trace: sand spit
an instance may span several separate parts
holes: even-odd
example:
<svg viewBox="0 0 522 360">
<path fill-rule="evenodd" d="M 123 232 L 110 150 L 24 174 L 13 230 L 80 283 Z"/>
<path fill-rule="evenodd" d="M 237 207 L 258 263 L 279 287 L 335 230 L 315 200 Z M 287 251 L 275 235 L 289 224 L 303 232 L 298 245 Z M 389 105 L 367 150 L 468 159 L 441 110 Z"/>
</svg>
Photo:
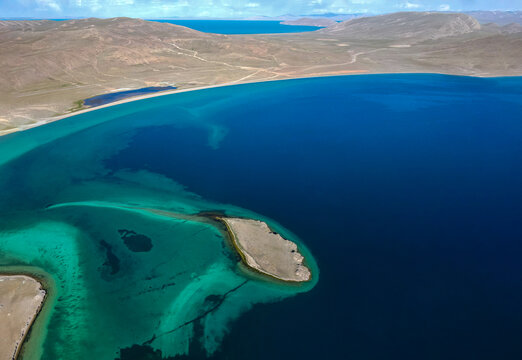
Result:
<svg viewBox="0 0 522 360">
<path fill-rule="evenodd" d="M 266 223 L 258 220 L 220 217 L 219 219 L 226 225 L 233 241 L 242 258 L 248 266 L 260 272 L 284 281 L 299 282 L 307 281 L 311 279 L 311 271 L 303 264 L 304 258 L 297 248 L 297 244 L 285 239 L 280 235 L 272 231 Z"/>
<path fill-rule="evenodd" d="M 0 360 L 9 360 L 16 359 L 19 353 L 22 344 L 43 303 L 46 293 L 41 284 L 36 280 L 30 277 L 22 275 L 0 275 Z"/>
<path fill-rule="evenodd" d="M 299 251 L 295 243 L 284 238 L 279 234 L 275 232 L 263 221 L 245 218 L 229 217 L 220 212 L 204 212 L 192 215 L 144 207 L 137 207 L 115 203 L 95 202 L 73 202 L 48 206 L 48 209 L 71 206 L 89 206 L 115 208 L 123 210 L 150 213 L 160 216 L 206 223 L 216 227 L 222 231 L 224 237 L 229 238 L 245 264 L 249 267 L 261 273 L 280 280 L 290 282 L 305 282 L 311 280 L 312 276 L 309 268 L 304 264 L 305 258 Z"/>
</svg>

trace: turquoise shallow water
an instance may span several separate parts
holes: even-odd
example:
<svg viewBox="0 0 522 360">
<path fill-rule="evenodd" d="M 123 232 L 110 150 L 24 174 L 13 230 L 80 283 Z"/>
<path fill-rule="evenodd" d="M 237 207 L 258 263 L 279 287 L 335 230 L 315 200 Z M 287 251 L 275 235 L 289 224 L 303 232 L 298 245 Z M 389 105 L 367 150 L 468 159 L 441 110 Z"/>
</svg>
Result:
<svg viewBox="0 0 522 360">
<path fill-rule="evenodd" d="M 120 351 L 138 344 L 165 357 L 186 355 L 191 347 L 209 356 L 216 351 L 231 322 L 255 304 L 274 302 L 310 289 L 317 281 L 319 273 L 311 255 L 301 246 L 314 273 L 314 280 L 304 285 L 287 285 L 267 280 L 242 268 L 239 257 L 225 239 L 224 229 L 196 214 L 211 211 L 265 220 L 286 237 L 300 243 L 298 238 L 273 221 L 242 208 L 203 199 L 167 177 L 143 169 L 113 171 L 103 162 L 126 147 L 134 132 L 143 127 L 168 123 L 176 127 L 196 127 L 209 132 L 209 141 L 217 143 L 224 128 L 204 119 L 192 121 L 182 110 L 174 117 L 155 116 L 156 120 L 150 121 L 148 112 L 160 105 L 161 112 L 172 105 L 185 107 L 192 96 L 182 96 L 178 105 L 171 104 L 171 99 L 162 99 L 150 109 L 148 102 L 137 103 L 123 109 L 110 108 L 2 139 L 2 160 L 0 187 L 4 190 L 0 196 L 0 264 L 6 266 L 29 266 L 41 269 L 59 286 L 52 290 L 51 315 L 47 320 L 46 335 L 32 338 L 25 358 L 80 359 L 120 357 Z M 140 354 L 122 351 L 122 358 L 141 358 Z"/>
<path fill-rule="evenodd" d="M 56 301 L 41 342 L 32 338 L 27 358 L 76 358 L 139 359 L 148 358 L 281 359 L 285 358 L 422 359 L 517 359 L 521 358 L 522 315 L 519 309 L 522 296 L 521 262 L 522 164 L 522 80 L 518 78 L 485 79 L 436 75 L 403 75 L 399 74 L 308 79 L 233 86 L 164 96 L 101 109 L 0 139 L 0 265 L 37 266 L 57 282 Z M 218 211 L 266 220 L 277 231 L 300 243 L 315 273 L 314 283 L 300 288 L 271 283 L 241 271 L 236 257 L 223 240 L 221 229 L 195 215 L 202 211 Z"/>
</svg>

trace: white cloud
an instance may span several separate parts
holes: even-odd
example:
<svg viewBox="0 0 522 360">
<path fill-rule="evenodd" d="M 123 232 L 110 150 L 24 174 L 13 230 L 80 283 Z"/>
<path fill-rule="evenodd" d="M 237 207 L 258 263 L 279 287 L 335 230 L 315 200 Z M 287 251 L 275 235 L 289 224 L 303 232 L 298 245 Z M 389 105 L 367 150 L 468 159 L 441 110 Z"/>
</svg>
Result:
<svg viewBox="0 0 522 360">
<path fill-rule="evenodd" d="M 134 0 L 114 0 L 114 4 L 118 6 L 131 5 L 135 4 L 134 3 Z"/>
<path fill-rule="evenodd" d="M 102 8 L 102 7 L 99 2 L 99 0 L 75 0 L 74 5 L 79 8 L 84 9 L 88 9 L 92 12 L 96 12 Z"/>
<path fill-rule="evenodd" d="M 451 7 L 450 6 L 449 4 L 442 4 L 439 6 L 439 10 L 442 11 L 449 11 Z"/>
<path fill-rule="evenodd" d="M 62 10 L 59 4 L 54 0 L 36 0 L 36 2 L 40 8 L 49 9 L 60 12 Z"/>
<path fill-rule="evenodd" d="M 256 8 L 260 6 L 260 5 L 261 4 L 257 3 L 249 2 L 251 3 L 247 3 L 245 6 L 245 7 L 250 8 Z"/>
<path fill-rule="evenodd" d="M 405 2 L 405 3 L 400 4 L 399 7 L 405 9 L 416 9 L 421 7 L 421 5 L 416 3 Z"/>
</svg>

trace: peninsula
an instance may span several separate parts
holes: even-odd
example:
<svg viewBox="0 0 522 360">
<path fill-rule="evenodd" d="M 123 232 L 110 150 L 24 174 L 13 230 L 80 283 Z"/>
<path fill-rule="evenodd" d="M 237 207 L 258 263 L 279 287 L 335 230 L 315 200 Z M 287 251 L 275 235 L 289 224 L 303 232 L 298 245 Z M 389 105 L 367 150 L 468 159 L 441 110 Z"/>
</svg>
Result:
<svg viewBox="0 0 522 360">
<path fill-rule="evenodd" d="M 22 275 L 0 275 L 0 360 L 11 360 L 17 358 L 25 338 L 30 328 L 41 308 L 45 298 L 46 292 L 38 281 L 28 276 Z"/>
<path fill-rule="evenodd" d="M 238 218 L 218 217 L 217 219 L 223 222 L 226 226 L 234 246 L 247 266 L 259 272 L 270 276 L 280 280 L 291 282 L 303 282 L 311 279 L 311 272 L 303 263 L 305 258 L 299 251 L 295 243 L 285 239 L 280 235 L 270 229 L 266 223 L 258 220 Z"/>
</svg>

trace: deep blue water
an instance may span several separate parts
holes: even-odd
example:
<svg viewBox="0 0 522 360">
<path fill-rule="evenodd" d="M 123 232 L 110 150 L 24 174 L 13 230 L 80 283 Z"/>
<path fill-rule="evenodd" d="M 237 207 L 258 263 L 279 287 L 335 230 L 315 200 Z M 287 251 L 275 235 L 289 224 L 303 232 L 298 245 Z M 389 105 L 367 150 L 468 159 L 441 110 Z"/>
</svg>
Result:
<svg viewBox="0 0 522 360">
<path fill-rule="evenodd" d="M 162 22 L 175 24 L 191 28 L 202 32 L 222 34 L 257 34 L 280 33 L 291 33 L 313 31 L 320 29 L 322 27 L 295 25 L 284 25 L 279 21 L 262 21 L 240 20 L 150 20 L 153 21 Z"/>
<path fill-rule="evenodd" d="M 218 357 L 225 359 L 435 359 L 522 359 L 522 180 L 522 78 L 485 79 L 436 75 L 385 75 L 313 79 L 223 88 L 194 93 L 193 104 L 211 104 L 214 98 L 225 103 L 198 114 L 228 128 L 228 133 L 217 148 L 208 147 L 206 131 L 192 127 L 155 126 L 138 131 L 127 148 L 105 162 L 110 169 L 146 169 L 169 176 L 205 198 L 238 205 L 274 218 L 301 237 L 317 259 L 322 274 L 319 283 L 311 292 L 274 304 L 257 306 L 234 323 Z M 160 111 L 153 116 L 173 116 L 175 109 Z"/>
<path fill-rule="evenodd" d="M 106 104 L 127 98 L 142 95 L 163 91 L 176 89 L 176 87 L 170 86 L 166 86 L 162 87 L 149 87 L 131 90 L 122 91 L 109 93 L 95 96 L 84 100 L 84 105 L 92 107 Z"/>
</svg>

